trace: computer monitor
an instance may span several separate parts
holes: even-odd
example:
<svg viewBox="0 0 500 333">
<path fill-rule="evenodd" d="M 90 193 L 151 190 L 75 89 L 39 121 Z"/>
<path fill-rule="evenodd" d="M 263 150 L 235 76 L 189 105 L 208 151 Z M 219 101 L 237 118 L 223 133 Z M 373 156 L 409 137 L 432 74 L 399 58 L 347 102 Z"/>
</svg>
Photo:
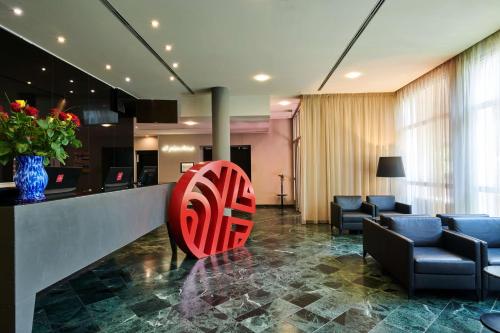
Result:
<svg viewBox="0 0 500 333">
<path fill-rule="evenodd" d="M 77 167 L 46 167 L 46 171 L 48 175 L 48 184 L 45 191 L 45 195 L 65 193 L 76 191 L 81 173 L 81 168 Z"/>
<path fill-rule="evenodd" d="M 131 183 L 133 170 L 132 171 L 132 167 L 110 167 L 105 181 L 104 188 L 105 191 L 112 191 L 117 190 L 124 189 L 129 187 Z"/>
<path fill-rule="evenodd" d="M 155 166 L 144 166 L 141 171 L 140 175 L 138 178 L 138 182 L 139 186 L 148 186 L 155 185 L 158 183 L 157 176 L 157 167 Z"/>
</svg>

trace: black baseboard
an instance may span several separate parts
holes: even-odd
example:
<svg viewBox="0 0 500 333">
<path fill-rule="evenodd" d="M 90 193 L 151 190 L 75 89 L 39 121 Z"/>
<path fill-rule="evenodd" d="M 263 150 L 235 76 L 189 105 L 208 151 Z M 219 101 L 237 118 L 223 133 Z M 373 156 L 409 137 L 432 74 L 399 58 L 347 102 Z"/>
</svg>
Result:
<svg viewBox="0 0 500 333">
<path fill-rule="evenodd" d="M 282 206 L 279 204 L 257 204 L 256 207 L 259 208 L 279 208 Z M 288 208 L 295 208 L 295 204 L 287 204 L 283 206 L 285 209 Z"/>
</svg>

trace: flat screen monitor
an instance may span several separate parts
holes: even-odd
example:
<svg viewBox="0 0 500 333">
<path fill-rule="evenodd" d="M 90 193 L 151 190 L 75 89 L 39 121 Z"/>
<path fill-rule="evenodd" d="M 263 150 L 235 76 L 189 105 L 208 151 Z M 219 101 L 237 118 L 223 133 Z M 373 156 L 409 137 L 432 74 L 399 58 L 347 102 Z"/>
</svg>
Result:
<svg viewBox="0 0 500 333">
<path fill-rule="evenodd" d="M 127 188 L 130 186 L 133 172 L 132 167 L 110 167 L 105 181 L 104 187 L 105 191 L 109 191 Z"/>
<path fill-rule="evenodd" d="M 140 186 L 148 186 L 155 185 L 158 183 L 157 176 L 157 167 L 155 166 L 143 166 L 142 170 L 138 179 L 138 182 Z"/>
<path fill-rule="evenodd" d="M 71 192 L 76 191 L 81 173 L 81 168 L 77 167 L 46 167 L 46 171 L 48 175 L 48 184 L 45 191 L 46 194 L 54 194 Z"/>
</svg>

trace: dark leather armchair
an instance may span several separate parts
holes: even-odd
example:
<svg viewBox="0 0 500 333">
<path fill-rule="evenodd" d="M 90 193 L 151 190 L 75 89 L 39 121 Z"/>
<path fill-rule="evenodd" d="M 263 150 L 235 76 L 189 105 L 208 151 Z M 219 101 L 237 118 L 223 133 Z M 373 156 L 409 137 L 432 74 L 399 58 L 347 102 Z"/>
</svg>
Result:
<svg viewBox="0 0 500 333">
<path fill-rule="evenodd" d="M 397 279 L 407 288 L 409 297 L 411 297 L 416 289 L 452 289 L 475 290 L 479 299 L 481 295 L 481 265 L 480 242 L 474 238 L 454 232 L 442 229 L 441 222 L 438 218 L 417 216 L 393 216 L 389 220 L 387 229 L 370 219 L 363 220 L 363 257 L 369 254 L 382 265 L 382 267 Z"/>
<path fill-rule="evenodd" d="M 396 202 L 395 197 L 391 195 L 368 195 L 367 198 L 367 202 L 372 204 L 376 206 L 375 216 L 380 216 L 381 214 L 388 215 L 395 214 L 393 215 L 408 214 L 412 214 L 412 206 L 404 203 Z"/>
<path fill-rule="evenodd" d="M 453 218 L 457 218 L 476 217 L 489 217 L 489 215 L 487 214 L 436 214 L 436 217 L 440 218 L 442 223 L 443 228 L 449 228 L 449 224 L 450 224 Z"/>
<path fill-rule="evenodd" d="M 492 217 L 468 216 L 470 217 L 457 217 L 449 219 L 449 229 L 475 238 L 481 241 L 481 264 L 482 280 L 483 298 L 487 295 L 488 291 L 500 291 L 500 279 L 491 276 L 483 272 L 482 269 L 487 266 L 500 266 L 500 218 Z"/>
<path fill-rule="evenodd" d="M 362 201 L 362 196 L 334 196 L 334 200 L 331 203 L 331 228 L 332 234 L 334 225 L 339 231 L 340 235 L 344 229 L 351 230 L 362 230 L 362 222 L 364 218 L 369 218 L 374 217 L 375 210 L 375 206 Z"/>
</svg>

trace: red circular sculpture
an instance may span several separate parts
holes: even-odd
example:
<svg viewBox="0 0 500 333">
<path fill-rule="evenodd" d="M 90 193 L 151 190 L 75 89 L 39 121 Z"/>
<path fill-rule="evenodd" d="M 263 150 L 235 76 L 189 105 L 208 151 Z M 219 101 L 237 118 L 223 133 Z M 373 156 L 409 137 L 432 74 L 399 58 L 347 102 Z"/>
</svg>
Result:
<svg viewBox="0 0 500 333">
<path fill-rule="evenodd" d="M 198 258 L 202 258 L 214 254 L 224 252 L 231 249 L 243 246 L 248 238 L 254 222 L 224 214 L 227 209 L 251 213 L 255 213 L 256 207 L 254 190 L 248 177 L 240 167 L 230 161 L 218 161 L 198 163 L 181 176 L 173 191 L 168 212 L 168 223 L 171 235 L 182 250 Z"/>
</svg>

